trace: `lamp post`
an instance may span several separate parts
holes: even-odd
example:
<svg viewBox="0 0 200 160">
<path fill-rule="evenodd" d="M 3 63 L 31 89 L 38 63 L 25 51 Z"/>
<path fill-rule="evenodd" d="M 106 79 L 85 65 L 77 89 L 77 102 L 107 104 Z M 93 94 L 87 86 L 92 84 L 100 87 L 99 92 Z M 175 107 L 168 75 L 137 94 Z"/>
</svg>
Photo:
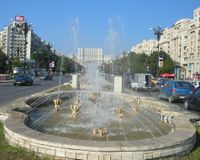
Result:
<svg viewBox="0 0 200 160">
<path fill-rule="evenodd" d="M 157 28 L 153 28 L 154 34 L 154 36 L 155 34 L 158 42 L 157 46 L 158 50 L 158 63 L 157 72 L 157 76 L 159 76 L 159 66 L 160 68 L 159 63 L 160 57 L 159 53 L 160 51 L 160 47 L 159 43 L 161 36 L 163 33 L 163 29 L 162 28 L 158 26 Z"/>
<path fill-rule="evenodd" d="M 24 75 L 26 71 L 26 63 L 27 49 L 27 44 L 28 44 L 27 40 L 27 36 L 29 29 L 29 24 L 28 26 L 27 22 L 25 22 L 24 25 L 23 29 L 25 38 L 25 46 L 24 59 Z"/>
</svg>

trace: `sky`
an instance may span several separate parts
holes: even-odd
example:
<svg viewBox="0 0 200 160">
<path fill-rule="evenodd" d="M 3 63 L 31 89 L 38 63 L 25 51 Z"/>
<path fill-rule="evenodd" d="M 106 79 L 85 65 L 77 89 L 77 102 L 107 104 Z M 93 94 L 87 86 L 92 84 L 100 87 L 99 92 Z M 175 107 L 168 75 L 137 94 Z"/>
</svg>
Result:
<svg viewBox="0 0 200 160">
<path fill-rule="evenodd" d="M 90 48 L 103 48 L 105 54 L 110 54 L 115 56 L 125 51 L 130 51 L 132 46 L 145 40 L 152 39 L 156 39 L 156 38 L 151 28 L 159 26 L 163 28 L 170 27 L 177 21 L 183 18 L 193 19 L 193 10 L 200 7 L 200 0 L 2 0 L 0 4 L 0 31 L 5 26 L 10 24 L 13 17 L 17 15 L 25 16 L 28 23 L 33 25 L 32 27 L 34 32 L 43 39 L 53 44 L 54 47 L 57 51 L 66 55 L 77 53 L 77 47 Z"/>
</svg>

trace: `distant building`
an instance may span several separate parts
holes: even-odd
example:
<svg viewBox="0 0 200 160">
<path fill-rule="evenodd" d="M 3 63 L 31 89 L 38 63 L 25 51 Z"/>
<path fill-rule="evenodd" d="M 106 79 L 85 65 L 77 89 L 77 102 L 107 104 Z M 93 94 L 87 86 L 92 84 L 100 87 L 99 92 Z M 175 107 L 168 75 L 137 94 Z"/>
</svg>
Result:
<svg viewBox="0 0 200 160">
<path fill-rule="evenodd" d="M 3 45 L 3 31 L 0 31 L 0 49 L 2 49 Z"/>
<path fill-rule="evenodd" d="M 102 48 L 78 48 L 77 59 L 78 63 L 82 64 L 82 65 L 86 63 L 94 62 L 100 65 L 101 64 L 102 64 L 104 59 L 103 50 Z"/>
<path fill-rule="evenodd" d="M 11 24 L 3 28 L 3 31 L 0 32 L 0 48 L 2 48 L 2 51 L 9 57 L 20 57 L 18 58 L 22 61 L 30 61 L 31 57 L 31 53 L 37 52 L 42 49 L 44 51 L 48 53 L 52 52 L 56 52 L 55 51 L 50 44 L 45 41 L 42 40 L 38 35 L 34 33 L 30 25 L 25 21 L 25 17 L 23 16 L 15 16 Z"/>
<path fill-rule="evenodd" d="M 132 47 L 131 51 L 137 53 L 141 53 L 139 54 L 144 53 L 148 55 L 149 55 L 155 51 L 157 51 L 157 41 L 155 40 L 143 40 L 142 43 L 140 43 L 136 45 L 133 47 Z"/>
<path fill-rule="evenodd" d="M 200 7 L 196 9 L 194 11 L 193 19 L 182 19 L 178 21 L 174 24 L 172 28 L 166 29 L 164 31 L 162 37 L 161 35 L 160 43 L 160 49 L 166 52 L 171 56 L 173 60 L 180 64 L 182 68 L 182 77 L 187 78 L 200 79 Z"/>
<path fill-rule="evenodd" d="M 182 70 L 181 73 L 182 73 L 181 77 L 183 78 L 200 79 L 200 7 L 196 9 L 195 8 L 193 15 L 193 19 L 183 19 L 179 20 L 175 23 L 174 23 L 172 27 L 164 29 L 162 36 L 161 35 L 159 46 L 160 44 L 160 50 L 164 51 L 170 55 L 173 60 L 179 64 Z M 137 53 L 144 53 L 148 55 L 152 53 L 156 48 L 157 43 L 156 40 L 147 40 L 132 47 L 132 51 L 136 52 Z"/>
</svg>

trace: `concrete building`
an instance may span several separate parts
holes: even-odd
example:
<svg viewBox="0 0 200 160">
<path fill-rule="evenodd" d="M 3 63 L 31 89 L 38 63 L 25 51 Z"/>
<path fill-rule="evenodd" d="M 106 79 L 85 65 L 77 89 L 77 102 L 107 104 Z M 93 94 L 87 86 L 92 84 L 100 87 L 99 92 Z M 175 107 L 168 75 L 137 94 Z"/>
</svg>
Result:
<svg viewBox="0 0 200 160">
<path fill-rule="evenodd" d="M 0 49 L 2 49 L 3 45 L 3 31 L 0 31 Z"/>
<path fill-rule="evenodd" d="M 2 40 L 3 42 L 2 49 L 5 54 L 10 57 L 17 57 L 17 56 L 21 59 L 19 60 L 25 61 L 26 59 L 30 59 L 31 47 L 31 34 L 32 30 L 31 29 L 25 21 L 25 17 L 23 16 L 15 16 L 15 17 L 12 23 L 8 26 L 4 27 L 3 31 L 2 32 L 3 36 Z"/>
<path fill-rule="evenodd" d="M 198 8 L 194 10 L 194 14 L 193 19 L 182 19 L 178 21 L 174 24 L 172 28 L 169 29 L 165 29 L 162 36 L 161 35 L 160 43 L 160 49 L 168 53 L 172 58 L 175 61 L 182 67 L 182 76 L 183 78 L 194 79 L 200 79 L 200 8 Z"/>
<path fill-rule="evenodd" d="M 25 17 L 23 16 L 15 16 L 11 24 L 3 28 L 3 31 L 0 32 L 0 46 L 5 54 L 9 57 L 19 57 L 19 58 L 23 63 L 23 61 L 30 62 L 31 60 L 31 53 L 38 52 L 39 49 L 45 51 L 46 53 L 55 52 L 55 51 L 52 47 L 52 45 L 41 39 L 38 35 L 34 33 L 30 25 L 25 21 Z"/>
<path fill-rule="evenodd" d="M 100 65 L 102 64 L 104 59 L 103 50 L 102 48 L 78 48 L 77 59 L 78 63 L 82 64 L 83 66 L 86 63 L 94 62 Z"/>
<path fill-rule="evenodd" d="M 183 19 L 179 20 L 175 23 L 174 23 L 172 27 L 164 29 L 163 34 L 160 39 L 160 50 L 164 51 L 170 55 L 173 60 L 177 62 L 180 65 L 181 69 L 182 78 L 195 79 L 200 79 L 200 7 L 194 10 L 193 18 L 191 19 Z M 147 40 L 140 43 L 135 46 L 131 50 L 137 53 L 144 53 L 148 55 L 150 54 L 157 49 L 157 47 L 156 49 L 157 44 L 156 40 Z"/>
<path fill-rule="evenodd" d="M 133 47 L 132 47 L 131 51 L 137 53 L 144 53 L 148 55 L 149 55 L 155 51 L 157 50 L 157 41 L 155 40 L 143 40 L 142 42 Z"/>
</svg>

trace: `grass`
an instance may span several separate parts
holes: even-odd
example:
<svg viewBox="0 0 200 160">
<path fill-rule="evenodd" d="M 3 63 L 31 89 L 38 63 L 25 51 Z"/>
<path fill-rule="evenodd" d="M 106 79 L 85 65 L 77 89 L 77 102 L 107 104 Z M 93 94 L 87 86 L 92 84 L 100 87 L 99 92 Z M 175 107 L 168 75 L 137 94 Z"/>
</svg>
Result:
<svg viewBox="0 0 200 160">
<path fill-rule="evenodd" d="M 192 152 L 187 156 L 183 157 L 183 160 L 199 160 L 200 158 L 200 127 L 195 128 L 197 129 L 197 137 L 195 146 Z"/>
<path fill-rule="evenodd" d="M 31 160 L 29 159 L 34 160 L 42 160 L 41 158 L 37 156 L 34 152 L 26 151 L 28 150 L 18 147 L 13 147 L 9 145 L 5 139 L 4 132 L 3 124 L 1 122 L 0 124 L 0 160 Z"/>
<path fill-rule="evenodd" d="M 60 87 L 60 91 L 67 91 L 72 89 L 72 87 L 69 83 L 68 85 L 61 85 Z M 47 93 L 49 93 L 53 92 L 58 91 L 59 87 L 59 86 L 56 87 L 47 91 Z"/>
<path fill-rule="evenodd" d="M 0 160 L 51 160 L 51 159 L 47 157 L 43 158 L 38 157 L 35 153 L 27 150 L 20 147 L 13 147 L 9 145 L 5 139 L 4 132 L 3 124 L 1 122 L 0 124 Z M 193 150 L 189 155 L 182 157 L 177 158 L 175 159 L 182 160 L 199 160 L 200 158 L 200 127 L 197 127 L 197 141 Z"/>
</svg>

